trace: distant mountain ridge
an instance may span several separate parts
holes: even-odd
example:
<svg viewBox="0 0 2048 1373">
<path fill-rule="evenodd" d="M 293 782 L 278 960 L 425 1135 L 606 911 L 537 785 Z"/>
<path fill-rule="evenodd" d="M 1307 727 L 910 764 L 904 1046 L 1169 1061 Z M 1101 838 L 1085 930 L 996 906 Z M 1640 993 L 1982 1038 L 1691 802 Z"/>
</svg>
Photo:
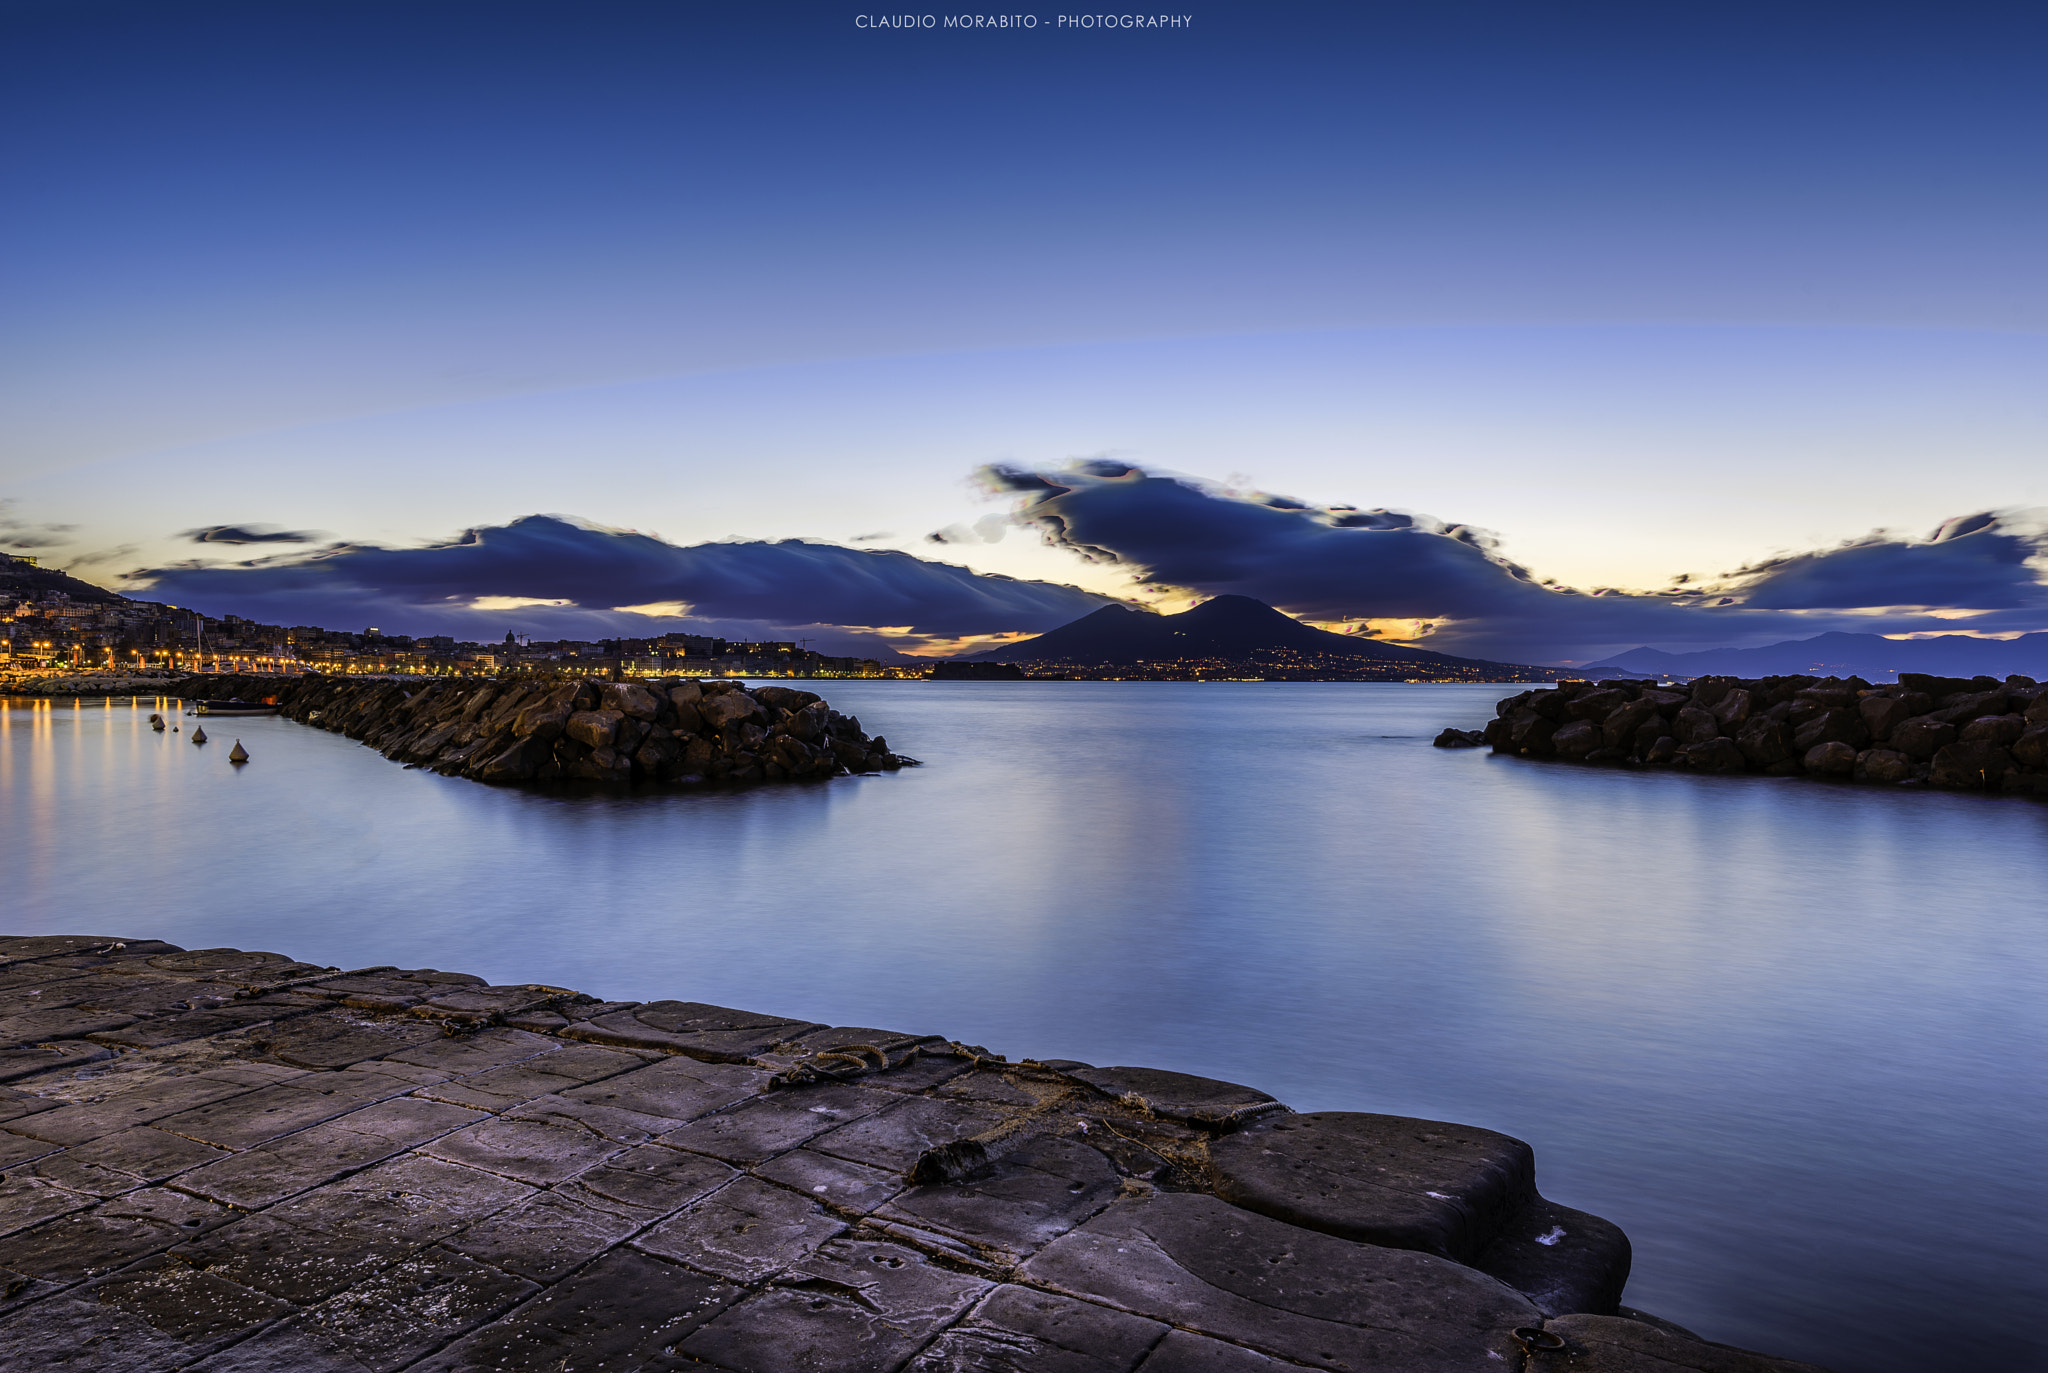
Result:
<svg viewBox="0 0 2048 1373">
<path fill-rule="evenodd" d="M 1162 615 L 1113 604 L 1042 635 L 969 656 L 961 661 L 1028 664 L 1051 670 L 1158 667 L 1204 663 L 1224 672 L 1233 666 L 1270 675 L 1337 675 L 1394 679 L 1436 675 L 1463 680 L 1556 680 L 1564 670 L 1457 657 L 1325 631 L 1303 623 L 1253 598 L 1226 594 L 1175 615 Z"/>
<path fill-rule="evenodd" d="M 0 595 L 33 596 L 60 592 L 81 603 L 112 604 L 130 599 L 75 578 L 58 569 L 40 567 L 16 555 L 0 554 Z"/>
<path fill-rule="evenodd" d="M 2011 640 L 1992 640 L 1963 635 L 1946 635 L 1923 639 L 1896 640 L 1875 634 L 1832 632 L 1810 638 L 1747 649 L 1717 649 L 1674 654 L 1643 646 L 1573 670 L 1580 676 L 1618 675 L 1689 677 L 1716 675 L 1751 677 L 1782 675 L 1859 676 L 1871 682 L 1894 680 L 1899 671 L 1954 677 L 2025 675 L 2038 679 L 2048 677 L 2048 632 L 2030 633 Z"/>
</svg>

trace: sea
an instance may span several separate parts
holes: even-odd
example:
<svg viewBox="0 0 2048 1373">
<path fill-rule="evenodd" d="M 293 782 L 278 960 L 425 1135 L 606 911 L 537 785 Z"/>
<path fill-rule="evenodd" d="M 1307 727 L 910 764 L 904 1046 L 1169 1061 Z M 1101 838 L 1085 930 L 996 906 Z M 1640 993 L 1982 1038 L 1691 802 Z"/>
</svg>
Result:
<svg viewBox="0 0 2048 1373">
<path fill-rule="evenodd" d="M 924 765 L 890 774 L 744 791 L 570 795 L 495 788 L 398 766 L 356 742 L 278 718 L 217 719 L 205 747 L 146 726 L 158 698 L 0 702 L 0 933 L 87 933 L 272 950 L 323 964 L 429 966 L 625 999 L 689 998 L 830 1023 L 943 1034 L 1008 1055 L 1161 1067 L 1251 1084 L 1304 1111 L 1359 1109 L 1478 1124 L 1531 1142 L 1546 1196 L 1618 1222 L 1635 1245 L 1626 1302 L 1719 1340 L 1858 1373 L 2048 1370 L 2048 805 L 2028 800 L 1775 779 L 1598 770 L 1431 747 L 1443 726 L 1478 727 L 1509 686 L 1399 684 L 834 681 L 809 684 Z"/>
</svg>

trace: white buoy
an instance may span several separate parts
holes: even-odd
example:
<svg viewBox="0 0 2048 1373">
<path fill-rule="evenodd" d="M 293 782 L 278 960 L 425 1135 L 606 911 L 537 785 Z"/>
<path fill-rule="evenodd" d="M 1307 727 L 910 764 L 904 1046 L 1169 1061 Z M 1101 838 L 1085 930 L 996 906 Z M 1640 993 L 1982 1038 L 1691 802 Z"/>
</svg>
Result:
<svg viewBox="0 0 2048 1373">
<path fill-rule="evenodd" d="M 249 762 L 249 756 L 238 738 L 229 756 L 231 763 L 239 765 Z"/>
<path fill-rule="evenodd" d="M 196 728 L 194 734 L 191 738 L 191 742 L 198 744 L 203 744 L 207 741 L 207 737 L 202 726 Z"/>
</svg>

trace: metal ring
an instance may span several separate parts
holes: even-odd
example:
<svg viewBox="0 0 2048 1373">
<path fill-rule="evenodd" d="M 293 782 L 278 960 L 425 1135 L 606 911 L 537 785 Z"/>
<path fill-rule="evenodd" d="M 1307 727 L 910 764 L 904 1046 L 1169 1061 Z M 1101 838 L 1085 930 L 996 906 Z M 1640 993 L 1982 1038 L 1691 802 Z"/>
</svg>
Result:
<svg viewBox="0 0 2048 1373">
<path fill-rule="evenodd" d="M 1511 1332 L 1513 1338 L 1530 1354 L 1567 1351 L 1568 1343 L 1561 1335 L 1539 1327 L 1520 1327 Z"/>
</svg>

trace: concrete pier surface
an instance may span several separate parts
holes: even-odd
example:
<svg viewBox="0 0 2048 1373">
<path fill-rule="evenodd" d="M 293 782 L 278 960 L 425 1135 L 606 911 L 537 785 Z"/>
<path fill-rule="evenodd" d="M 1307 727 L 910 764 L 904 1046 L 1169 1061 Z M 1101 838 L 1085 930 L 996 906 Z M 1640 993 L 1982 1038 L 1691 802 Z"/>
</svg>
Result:
<svg viewBox="0 0 2048 1373">
<path fill-rule="evenodd" d="M 312 1373 L 701 1369 L 736 1373 L 1012 1370 L 1016 1373 L 1277 1373 L 1278 1369 L 1789 1373 L 1813 1368 L 1708 1342 L 1620 1305 L 1629 1249 L 1618 1228 L 1540 1197 L 1528 1145 L 1473 1127 L 1362 1113 L 1297 1114 L 1255 1089 L 1161 1070 L 1005 1059 L 937 1035 L 821 1025 L 684 1001 L 632 1003 L 427 969 L 317 967 L 276 954 L 97 936 L 0 937 L 0 1302 L 0 1369 Z"/>
</svg>

